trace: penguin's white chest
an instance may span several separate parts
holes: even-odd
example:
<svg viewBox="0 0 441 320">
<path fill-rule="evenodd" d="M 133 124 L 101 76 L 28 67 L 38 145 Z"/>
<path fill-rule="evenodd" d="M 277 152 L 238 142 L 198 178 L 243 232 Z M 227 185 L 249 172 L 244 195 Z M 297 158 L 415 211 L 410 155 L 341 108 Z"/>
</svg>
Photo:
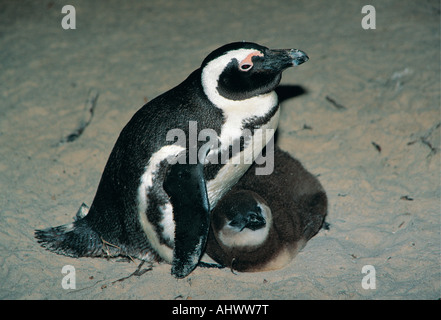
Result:
<svg viewBox="0 0 441 320">
<path fill-rule="evenodd" d="M 238 117 L 235 119 L 227 120 L 222 131 L 219 139 L 223 145 L 228 147 L 221 148 L 220 152 L 229 152 L 230 148 L 231 142 L 236 142 L 232 149 L 234 155 L 226 161 L 213 180 L 207 181 L 207 189 L 210 207 L 214 208 L 220 198 L 234 186 L 260 154 L 262 150 L 268 142 L 273 136 L 278 125 L 279 119 L 279 110 L 278 110 L 269 121 L 258 129 L 254 130 L 254 134 L 250 136 L 251 131 L 246 129 L 236 129 L 242 126 L 234 126 L 234 122 L 238 122 L 243 123 L 245 119 Z M 242 136 L 245 141 L 243 150 L 235 153 L 233 148 L 238 147 L 238 140 L 239 142 Z M 234 117 L 234 114 L 229 116 Z"/>
<path fill-rule="evenodd" d="M 186 150 L 183 147 L 175 145 L 166 145 L 153 154 L 149 162 L 146 167 L 144 174 L 141 177 L 137 195 L 139 220 L 142 227 L 152 247 L 161 257 L 161 258 L 170 263 L 173 258 L 173 250 L 165 243 L 161 239 L 171 242 L 174 242 L 175 223 L 173 217 L 173 210 L 172 206 L 169 202 L 158 208 L 161 213 L 159 224 L 163 231 L 161 236 L 157 234 L 157 226 L 148 219 L 147 214 L 147 210 L 149 203 L 149 191 L 152 187 L 164 160 L 166 160 L 170 157 L 175 157 Z"/>
</svg>

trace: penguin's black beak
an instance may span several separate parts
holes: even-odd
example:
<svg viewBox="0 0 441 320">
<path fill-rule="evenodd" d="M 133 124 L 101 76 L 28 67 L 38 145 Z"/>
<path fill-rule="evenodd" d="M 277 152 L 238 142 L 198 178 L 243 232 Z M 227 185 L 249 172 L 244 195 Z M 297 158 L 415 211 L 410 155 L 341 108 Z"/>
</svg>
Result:
<svg viewBox="0 0 441 320">
<path fill-rule="evenodd" d="M 263 69 L 270 69 L 275 71 L 280 72 L 288 68 L 293 66 L 297 66 L 309 60 L 308 55 L 304 52 L 300 50 L 296 49 L 267 49 L 264 55 Z"/>
<path fill-rule="evenodd" d="M 309 58 L 306 53 L 300 50 L 296 49 L 290 49 L 288 54 L 292 59 L 292 64 L 295 66 L 297 66 L 309 60 Z"/>
</svg>

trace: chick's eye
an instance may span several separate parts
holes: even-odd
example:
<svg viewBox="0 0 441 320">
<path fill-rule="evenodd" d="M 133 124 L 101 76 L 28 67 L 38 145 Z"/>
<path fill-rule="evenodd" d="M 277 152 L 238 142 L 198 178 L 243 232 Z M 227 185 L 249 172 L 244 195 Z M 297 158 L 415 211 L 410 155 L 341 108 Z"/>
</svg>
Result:
<svg viewBox="0 0 441 320">
<path fill-rule="evenodd" d="M 239 69 L 242 71 L 248 71 L 252 68 L 252 64 L 243 64 L 239 66 Z"/>
</svg>

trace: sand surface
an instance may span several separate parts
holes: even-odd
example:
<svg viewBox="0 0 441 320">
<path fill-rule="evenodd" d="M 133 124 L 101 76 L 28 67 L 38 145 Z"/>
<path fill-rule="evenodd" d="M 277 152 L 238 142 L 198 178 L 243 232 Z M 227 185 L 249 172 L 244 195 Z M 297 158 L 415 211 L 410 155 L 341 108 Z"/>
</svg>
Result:
<svg viewBox="0 0 441 320">
<path fill-rule="evenodd" d="M 0 299 L 437 299 L 441 297 L 440 248 L 440 1 L 373 0 L 369 1 L 231 1 L 70 1 L 76 7 L 76 30 L 64 30 L 61 26 L 63 1 L 0 1 Z M 277 143 L 298 159 L 314 174 L 318 175 L 329 197 L 329 231 L 321 230 L 288 267 L 278 271 L 235 275 L 228 270 L 197 269 L 187 279 L 177 280 L 170 275 L 170 265 L 155 265 L 151 271 L 119 281 L 136 271 L 138 263 L 90 258 L 73 259 L 48 252 L 38 246 L 33 235 L 35 229 L 69 223 L 82 202 L 91 203 L 108 156 L 123 126 L 144 103 L 179 83 L 196 68 L 210 51 L 226 43 L 241 40 L 253 41 L 272 48 L 298 48 L 308 53 L 311 61 L 285 72 L 281 84 L 282 110 Z M 91 89 L 99 93 L 92 122 L 75 142 L 65 143 L 58 142 L 74 131 L 84 116 L 83 109 Z M 361 8 L 366 4 L 374 5 L 376 12 L 376 30 L 363 30 Z M 376 289 L 362 288 L 362 267 L 371 264 L 376 270 Z M 64 265 L 73 265 L 76 271 L 76 290 L 62 288 Z"/>
</svg>

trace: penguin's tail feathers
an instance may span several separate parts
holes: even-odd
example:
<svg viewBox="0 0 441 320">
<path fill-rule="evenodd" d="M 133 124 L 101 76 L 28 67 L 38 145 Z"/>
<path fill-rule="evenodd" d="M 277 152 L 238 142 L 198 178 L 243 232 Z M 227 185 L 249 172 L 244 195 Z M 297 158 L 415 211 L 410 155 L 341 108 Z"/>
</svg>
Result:
<svg viewBox="0 0 441 320">
<path fill-rule="evenodd" d="M 86 219 L 83 218 L 68 224 L 35 231 L 35 236 L 38 242 L 43 247 L 52 252 L 72 257 L 84 257 L 101 256 L 103 253 L 103 242 L 100 236 L 93 230 L 89 226 Z"/>
</svg>

